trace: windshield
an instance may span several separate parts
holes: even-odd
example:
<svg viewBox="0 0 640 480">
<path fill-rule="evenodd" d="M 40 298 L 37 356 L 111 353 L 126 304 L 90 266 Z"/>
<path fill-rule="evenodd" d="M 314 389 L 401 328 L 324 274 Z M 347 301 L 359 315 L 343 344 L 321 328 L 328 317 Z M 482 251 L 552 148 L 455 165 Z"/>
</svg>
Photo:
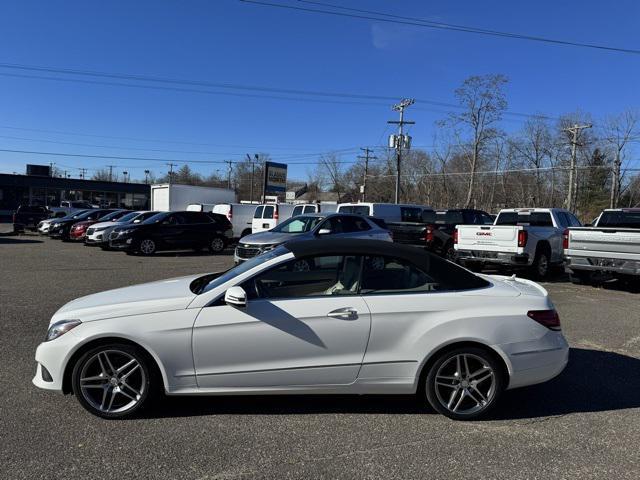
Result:
<svg viewBox="0 0 640 480">
<path fill-rule="evenodd" d="M 266 252 L 252 258 L 227 271 L 213 279 L 210 282 L 193 292 L 199 294 L 207 292 L 212 290 L 230 280 L 250 270 L 256 266 L 279 256 L 289 253 L 289 250 L 281 245 L 271 250 Z M 199 286 L 199 282 L 195 281 L 194 284 Z"/>
<path fill-rule="evenodd" d="M 602 214 L 597 224 L 598 227 L 635 228 L 640 228 L 640 211 L 604 211 Z"/>
<path fill-rule="evenodd" d="M 363 205 L 345 205 L 338 208 L 338 213 L 349 213 L 366 216 L 370 216 L 370 211 L 369 206 Z"/>
<path fill-rule="evenodd" d="M 139 212 L 132 212 L 123 216 L 118 219 L 118 222 L 127 222 L 141 215 L 141 213 Z"/>
<path fill-rule="evenodd" d="M 102 217 L 100 220 L 104 222 L 111 221 L 119 218 L 126 212 L 118 211 L 114 211 Z"/>
<path fill-rule="evenodd" d="M 520 225 L 529 226 L 552 227 L 553 225 L 550 212 L 545 212 L 501 212 L 498 216 L 495 225 L 502 225 L 513 226 Z"/>
<path fill-rule="evenodd" d="M 168 216 L 170 212 L 160 212 L 150 217 L 143 222 L 141 223 L 145 224 L 149 224 L 158 223 Z"/>
<path fill-rule="evenodd" d="M 323 218 L 318 216 L 296 216 L 298 217 L 291 218 L 271 229 L 272 232 L 287 233 L 291 233 L 291 234 L 308 232 L 314 228 Z"/>
</svg>

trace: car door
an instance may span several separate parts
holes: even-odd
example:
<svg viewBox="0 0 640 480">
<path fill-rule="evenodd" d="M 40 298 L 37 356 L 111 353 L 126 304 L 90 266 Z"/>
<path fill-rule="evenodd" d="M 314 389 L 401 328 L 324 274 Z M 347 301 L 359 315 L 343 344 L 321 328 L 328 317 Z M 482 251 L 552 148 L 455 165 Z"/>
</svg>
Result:
<svg viewBox="0 0 640 480">
<path fill-rule="evenodd" d="M 201 310 L 195 322 L 193 334 L 193 350 L 198 386 L 203 389 L 256 388 L 332 385 L 345 385 L 355 382 L 365 352 L 370 330 L 370 314 L 365 302 L 357 293 L 361 258 L 354 256 L 325 256 L 311 259 L 312 268 L 303 272 L 293 272 L 293 260 L 270 269 L 241 284 L 247 293 L 248 301 L 246 307 L 234 307 L 219 300 Z"/>
<path fill-rule="evenodd" d="M 158 240 L 170 248 L 178 248 L 185 245 L 187 242 L 185 239 L 185 231 L 186 223 L 184 218 L 177 212 L 166 217 L 160 224 L 157 231 Z"/>
</svg>

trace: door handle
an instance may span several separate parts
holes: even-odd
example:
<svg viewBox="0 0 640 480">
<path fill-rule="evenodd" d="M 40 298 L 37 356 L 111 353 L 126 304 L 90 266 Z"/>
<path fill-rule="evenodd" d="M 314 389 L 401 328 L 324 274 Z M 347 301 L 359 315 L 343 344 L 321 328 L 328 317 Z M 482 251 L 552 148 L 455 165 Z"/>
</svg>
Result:
<svg viewBox="0 0 640 480">
<path fill-rule="evenodd" d="M 354 308 L 350 307 L 346 307 L 338 309 L 332 311 L 327 314 L 328 317 L 337 318 L 347 320 L 354 320 L 358 318 L 358 312 Z"/>
</svg>

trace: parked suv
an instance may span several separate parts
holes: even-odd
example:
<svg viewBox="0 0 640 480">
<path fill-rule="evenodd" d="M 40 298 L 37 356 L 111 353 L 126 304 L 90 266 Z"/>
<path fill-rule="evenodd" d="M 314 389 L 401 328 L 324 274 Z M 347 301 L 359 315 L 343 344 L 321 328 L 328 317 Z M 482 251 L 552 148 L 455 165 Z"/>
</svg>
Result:
<svg viewBox="0 0 640 480">
<path fill-rule="evenodd" d="M 486 265 L 514 268 L 530 268 L 535 276 L 540 279 L 547 276 L 552 264 L 560 265 L 564 262 L 563 243 L 563 233 L 568 226 L 581 226 L 578 220 L 570 211 L 554 208 L 518 208 L 501 210 L 494 225 L 479 226 L 473 225 L 460 225 L 454 235 L 454 244 L 460 262 L 469 267 L 479 269 Z"/>
<path fill-rule="evenodd" d="M 157 211 L 133 211 L 135 212 L 130 212 L 114 221 L 102 221 L 90 226 L 87 230 L 85 238 L 85 245 L 98 245 L 104 249 L 108 249 L 109 239 L 109 235 L 114 228 L 130 224 L 138 224 L 158 213 Z"/>
<path fill-rule="evenodd" d="M 234 260 L 236 264 L 258 255 L 290 240 L 313 240 L 319 238 L 356 238 L 392 241 L 391 232 L 381 227 L 377 221 L 357 215 L 345 214 L 327 214 L 317 213 L 294 216 L 268 231 L 249 235 L 243 238 L 235 249 Z"/>
<path fill-rule="evenodd" d="M 51 213 L 46 207 L 34 205 L 20 205 L 13 215 L 13 228 L 15 233 L 23 232 L 27 228 L 35 230 L 40 222 L 48 218 Z"/>
<path fill-rule="evenodd" d="M 131 224 L 115 228 L 111 233 L 109 239 L 109 248 L 124 250 L 129 252 L 150 255 L 160 250 L 200 249 L 207 248 L 213 253 L 221 253 L 231 240 L 233 234 L 230 223 L 222 216 L 210 213 L 187 211 L 161 212 L 151 217 L 139 224 Z"/>
</svg>

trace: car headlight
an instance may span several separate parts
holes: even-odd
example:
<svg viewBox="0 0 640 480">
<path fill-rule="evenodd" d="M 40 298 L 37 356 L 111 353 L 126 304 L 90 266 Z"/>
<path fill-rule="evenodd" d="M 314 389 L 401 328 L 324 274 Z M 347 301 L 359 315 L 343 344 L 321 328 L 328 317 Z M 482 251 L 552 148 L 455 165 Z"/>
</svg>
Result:
<svg viewBox="0 0 640 480">
<path fill-rule="evenodd" d="M 79 320 L 63 320 L 53 323 L 49 328 L 46 336 L 45 341 L 50 341 L 55 339 L 79 325 L 82 322 Z"/>
<path fill-rule="evenodd" d="M 275 244 L 271 245 L 265 245 L 260 248 L 261 252 L 266 252 L 274 249 L 277 245 Z"/>
<path fill-rule="evenodd" d="M 118 231 L 119 236 L 120 235 L 124 235 L 129 234 L 135 231 L 135 229 L 124 229 L 126 230 L 122 230 Z"/>
</svg>

